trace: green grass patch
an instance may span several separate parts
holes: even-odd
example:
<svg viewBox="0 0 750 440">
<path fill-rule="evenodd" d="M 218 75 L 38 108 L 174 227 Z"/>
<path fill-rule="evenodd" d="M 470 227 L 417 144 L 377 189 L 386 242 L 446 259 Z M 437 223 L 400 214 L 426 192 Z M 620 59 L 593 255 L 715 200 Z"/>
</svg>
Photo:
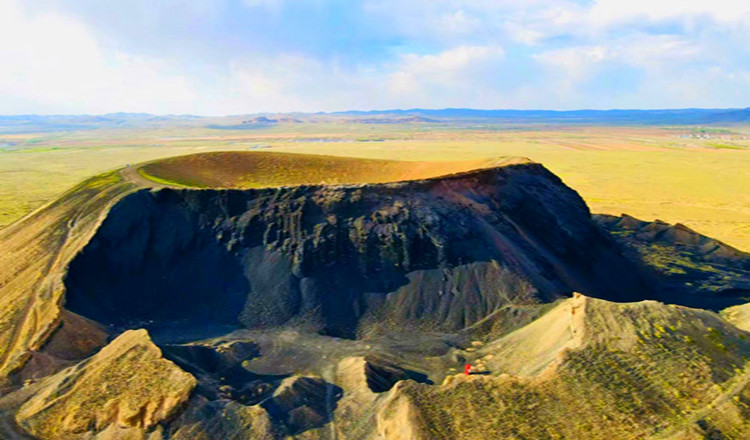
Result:
<svg viewBox="0 0 750 440">
<path fill-rule="evenodd" d="M 101 174 L 92 178 L 88 179 L 81 184 L 81 186 L 90 189 L 97 189 L 118 183 L 122 181 L 122 176 L 116 171 L 112 171 L 110 172 Z"/>
<path fill-rule="evenodd" d="M 746 148 L 745 147 L 731 144 L 719 143 L 710 143 L 706 144 L 713 148 L 720 149 L 741 150 L 745 150 Z"/>
<path fill-rule="evenodd" d="M 640 250 L 645 261 L 651 266 L 662 272 L 675 275 L 683 275 L 688 273 L 688 271 L 697 271 L 717 273 L 722 272 L 709 264 L 695 262 L 687 252 L 675 252 L 674 247 L 662 245 L 657 243 L 653 243 L 641 249 Z"/>
<path fill-rule="evenodd" d="M 180 182 L 176 181 L 151 175 L 141 166 L 138 170 L 138 174 L 147 179 L 157 183 L 165 185 L 182 187 L 189 188 L 205 188 L 205 186 L 196 183 Z"/>
<path fill-rule="evenodd" d="M 55 146 L 51 147 L 43 146 L 27 148 L 21 148 L 17 149 L 7 150 L 7 152 L 12 153 L 39 153 L 57 151 L 61 150 L 60 147 Z"/>
</svg>

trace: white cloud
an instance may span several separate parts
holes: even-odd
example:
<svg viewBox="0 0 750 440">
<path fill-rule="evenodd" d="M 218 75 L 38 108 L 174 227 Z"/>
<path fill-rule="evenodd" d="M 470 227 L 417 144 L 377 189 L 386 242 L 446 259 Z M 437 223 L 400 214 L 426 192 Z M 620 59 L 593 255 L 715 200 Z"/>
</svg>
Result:
<svg viewBox="0 0 750 440">
<path fill-rule="evenodd" d="M 501 46 L 460 46 L 435 55 L 421 55 L 411 54 L 403 56 L 401 63 L 395 72 L 390 74 L 390 88 L 395 93 L 416 93 L 430 86 L 438 85 L 444 87 L 451 87 L 462 90 L 471 80 L 472 73 L 492 69 L 493 65 L 504 58 L 505 52 Z"/>
<path fill-rule="evenodd" d="M 537 91 L 540 95 L 547 96 L 561 108 L 579 107 L 629 108 L 710 107 L 745 107 L 750 97 L 750 93 L 746 92 L 750 78 L 750 70 L 741 66 L 735 66 L 710 44 L 684 37 L 672 35 L 654 35 L 636 34 L 599 42 L 594 45 L 583 45 L 543 51 L 533 56 L 545 73 L 546 80 Z M 631 84 L 627 83 L 631 74 L 638 80 Z"/>
<path fill-rule="evenodd" d="M 572 46 L 563 48 L 544 51 L 531 56 L 549 69 L 554 69 L 570 81 L 584 81 L 596 72 L 598 66 L 614 62 L 622 63 L 646 71 L 660 71 L 673 72 L 696 62 L 710 61 L 721 62 L 714 59 L 710 50 L 702 45 L 681 37 L 670 35 L 658 35 L 654 36 L 641 34 L 610 40 L 603 41 L 595 45 Z"/>
<path fill-rule="evenodd" d="M 315 91 L 314 81 L 322 76 L 324 69 L 322 65 L 313 59 L 291 54 L 281 54 L 274 57 L 255 57 L 251 59 L 233 60 L 226 75 L 222 77 L 220 88 L 213 93 L 220 100 L 211 112 L 219 114 L 224 113 L 247 113 L 259 108 L 268 111 L 313 110 L 307 101 Z"/>
<path fill-rule="evenodd" d="M 511 0 L 366 0 L 357 8 L 341 11 L 347 20 L 367 20 L 349 36 L 359 45 L 355 50 L 319 39 L 333 48 L 319 48 L 303 40 L 296 48 L 292 37 L 302 37 L 308 24 L 292 14 L 273 15 L 295 3 L 283 0 L 243 0 L 244 7 L 212 0 L 196 0 L 195 6 L 163 17 L 184 0 L 138 0 L 135 17 L 143 17 L 158 37 L 161 24 L 172 26 L 161 36 L 168 44 L 177 38 L 171 30 L 205 16 L 210 25 L 200 30 L 220 33 L 221 20 L 241 23 L 242 17 L 226 17 L 227 13 L 279 19 L 278 30 L 262 29 L 263 34 L 253 35 L 254 28 L 235 28 L 232 35 L 220 35 L 214 47 L 211 35 L 180 35 L 188 41 L 176 41 L 177 52 L 139 49 L 139 45 L 117 44 L 124 34 L 107 32 L 91 16 L 85 23 L 65 8 L 32 8 L 27 0 L 0 0 L 0 113 L 144 111 L 166 113 L 226 114 L 266 111 L 306 111 L 406 107 L 509 107 L 526 108 L 724 106 L 742 106 L 750 102 L 750 18 L 750 3 L 722 0 L 708 2 L 686 1 L 600 0 L 585 4 L 574 0 L 537 0 L 522 2 Z M 298 0 L 313 3 L 324 17 L 334 3 L 326 0 Z M 190 41 L 200 42 L 199 57 L 192 57 Z M 331 30 L 347 38 L 345 26 Z"/>
<path fill-rule="evenodd" d="M 745 21 L 750 13 L 750 2 L 739 0 L 656 0 L 597 0 L 591 10 L 591 18 L 594 23 L 606 23 L 630 19 L 637 17 L 659 20 L 673 18 L 684 18 L 694 16 L 708 16 L 720 21 Z"/>
<path fill-rule="evenodd" d="M 548 80 L 536 91 L 544 96 L 553 97 L 557 100 L 557 106 L 566 102 L 574 102 L 582 98 L 580 88 L 598 74 L 602 64 L 612 60 L 617 55 L 610 49 L 600 45 L 593 46 L 573 47 L 546 51 L 533 56 L 534 59 L 542 65 L 543 70 L 547 72 Z"/>
<path fill-rule="evenodd" d="M 268 7 L 280 5 L 284 3 L 284 0 L 242 0 L 247 6 L 254 7 L 261 6 Z"/>
<path fill-rule="evenodd" d="M 407 107 L 419 106 L 432 107 L 470 105 L 481 107 L 491 107 L 494 94 L 488 85 L 482 88 L 504 61 L 504 49 L 494 46 L 461 46 L 435 54 L 409 54 L 401 56 L 397 62 L 372 67 L 360 66 L 345 68 L 333 62 L 325 62 L 297 54 L 281 54 L 271 57 L 257 57 L 234 61 L 221 87 L 211 93 L 222 98 L 208 104 L 208 112 L 241 113 L 256 111 L 307 111 Z"/>
<path fill-rule="evenodd" d="M 220 76 L 215 86 L 201 89 L 201 93 L 210 99 L 201 99 L 201 113 L 216 114 L 235 114 L 257 112 L 277 112 L 335 110 L 342 110 L 356 108 L 366 108 L 371 105 L 383 104 L 387 101 L 379 101 L 384 96 L 377 94 L 378 73 L 364 68 L 343 69 L 334 62 L 326 62 L 299 54 L 282 53 L 274 56 L 258 56 L 237 58 L 230 63 L 230 68 Z"/>
<path fill-rule="evenodd" d="M 11 0 L 0 0 L 0 93 L 5 98 L 0 105 L 0 112 L 7 113 L 33 112 L 43 107 L 49 112 L 103 112 L 119 110 L 131 111 L 156 110 L 164 112 L 176 111 L 193 97 L 189 81 L 178 75 L 165 75 L 159 63 L 139 57 L 122 53 L 105 51 L 83 24 L 69 18 L 53 14 L 34 16 L 28 15 L 18 2 Z"/>
<path fill-rule="evenodd" d="M 599 45 L 595 46 L 572 47 L 548 51 L 532 56 L 550 69 L 558 70 L 567 80 L 576 81 L 584 80 L 588 75 L 592 73 L 596 65 L 614 57 L 616 55 L 610 49 L 604 46 Z"/>
<path fill-rule="evenodd" d="M 444 12 L 438 16 L 435 23 L 438 29 L 439 29 L 445 34 L 453 36 L 458 36 L 470 34 L 476 31 L 477 27 L 482 26 L 482 20 L 467 13 L 463 10 L 450 11 Z"/>
</svg>

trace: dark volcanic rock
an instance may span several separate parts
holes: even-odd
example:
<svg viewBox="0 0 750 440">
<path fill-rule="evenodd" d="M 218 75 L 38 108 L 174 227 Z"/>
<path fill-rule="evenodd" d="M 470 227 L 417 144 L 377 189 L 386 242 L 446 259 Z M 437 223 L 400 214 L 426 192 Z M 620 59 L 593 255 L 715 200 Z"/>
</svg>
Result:
<svg viewBox="0 0 750 440">
<path fill-rule="evenodd" d="M 162 350 L 164 356 L 198 379 L 196 390 L 198 394 L 212 400 L 223 398 L 234 400 L 249 405 L 256 404 L 268 397 L 287 376 L 260 375 L 252 373 L 242 367 L 243 362 L 250 360 L 261 355 L 258 346 L 251 342 L 244 342 L 237 341 L 216 346 L 209 346 L 196 344 L 180 345 L 163 345 Z"/>
<path fill-rule="evenodd" d="M 158 337 L 160 326 L 174 328 L 221 328 L 234 325 L 254 328 L 298 324 L 335 336 L 351 337 L 391 330 L 411 329 L 456 331 L 472 325 L 505 306 L 546 302 L 578 292 L 615 301 L 637 300 L 653 296 L 633 264 L 621 256 L 618 245 L 594 224 L 582 198 L 539 164 L 519 164 L 433 179 L 390 184 L 347 186 L 306 186 L 252 190 L 143 190 L 124 198 L 111 211 L 87 247 L 72 261 L 66 281 L 66 308 L 102 323 L 125 327 L 146 326 Z"/>
<path fill-rule="evenodd" d="M 293 435 L 322 426 L 330 421 L 336 406 L 336 402 L 342 397 L 342 389 L 319 378 L 303 377 L 291 377 L 284 380 L 279 388 L 275 391 L 273 396 L 261 405 L 266 410 L 273 420 L 280 421 L 289 433 Z"/>
<path fill-rule="evenodd" d="M 661 221 L 648 222 L 623 214 L 622 216 L 596 215 L 593 219 L 622 246 L 624 255 L 639 267 L 640 271 L 650 278 L 650 284 L 655 287 L 656 294 L 654 298 L 664 302 L 681 304 L 694 307 L 718 310 L 734 305 L 745 303 L 750 295 L 750 254 L 736 249 L 720 241 L 704 236 L 681 224 L 672 225 Z"/>
<path fill-rule="evenodd" d="M 389 391 L 398 381 L 411 379 L 417 382 L 433 384 L 425 375 L 417 372 L 411 371 L 384 360 L 372 357 L 365 357 L 364 362 L 364 371 L 368 387 L 372 392 L 379 393 Z"/>
</svg>

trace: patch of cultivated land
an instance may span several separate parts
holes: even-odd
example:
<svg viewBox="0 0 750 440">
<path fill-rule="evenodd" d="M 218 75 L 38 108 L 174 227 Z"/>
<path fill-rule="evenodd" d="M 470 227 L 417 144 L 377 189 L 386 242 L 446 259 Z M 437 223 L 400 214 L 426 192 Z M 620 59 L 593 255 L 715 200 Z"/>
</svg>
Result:
<svg viewBox="0 0 750 440">
<path fill-rule="evenodd" d="M 35 209 L 89 176 L 132 163 L 199 152 L 238 150 L 274 151 L 358 157 L 382 160 L 395 159 L 417 161 L 460 161 L 507 156 L 525 156 L 542 163 L 580 193 L 594 212 L 618 215 L 623 212 L 648 220 L 660 219 L 670 223 L 682 223 L 704 234 L 717 238 L 741 249 L 750 250 L 750 142 L 738 135 L 728 140 L 704 136 L 696 128 L 566 127 L 533 126 L 499 127 L 454 127 L 421 125 L 372 126 L 361 124 L 293 124 L 249 131 L 214 130 L 202 129 L 102 130 L 56 134 L 0 136 L 0 141 L 14 144 L 0 151 L 0 225 L 6 225 Z M 358 181 L 378 181 L 384 169 L 378 161 L 352 170 Z M 305 171 L 290 167 L 278 167 L 278 185 Z M 716 148 L 716 142 L 737 148 Z M 732 131 L 742 134 L 744 129 L 738 128 Z M 250 178 L 247 186 L 255 185 Z"/>
</svg>

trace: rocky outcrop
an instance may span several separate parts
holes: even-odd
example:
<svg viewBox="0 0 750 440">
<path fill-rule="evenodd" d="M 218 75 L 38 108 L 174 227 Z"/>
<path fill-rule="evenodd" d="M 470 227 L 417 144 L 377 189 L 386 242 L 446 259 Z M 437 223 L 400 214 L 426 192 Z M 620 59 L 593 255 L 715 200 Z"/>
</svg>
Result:
<svg viewBox="0 0 750 440">
<path fill-rule="evenodd" d="M 370 356 L 357 356 L 343 359 L 337 366 L 338 380 L 349 392 L 357 393 L 369 397 L 388 391 L 399 381 L 408 380 L 431 383 L 426 375 L 405 368 L 381 358 Z"/>
<path fill-rule="evenodd" d="M 45 379 L 41 385 L 41 391 L 25 403 L 17 413 L 16 420 L 21 427 L 36 437 L 48 439 L 69 439 L 84 438 L 92 432 L 132 430 L 143 433 L 150 431 L 174 415 L 187 401 L 196 382 L 193 377 L 162 357 L 159 349 L 150 340 L 145 329 L 125 332 L 88 360 Z"/>
<path fill-rule="evenodd" d="M 289 435 L 293 435 L 320 427 L 331 421 L 337 402 L 342 396 L 342 389 L 319 378 L 305 377 L 291 377 L 284 380 L 270 398 L 260 405 L 267 410 L 272 419 L 279 421 Z"/>
<path fill-rule="evenodd" d="M 58 327 L 40 349 L 27 352 L 29 356 L 23 368 L 9 376 L 13 383 L 22 383 L 35 380 L 53 374 L 82 360 L 93 354 L 106 344 L 108 336 L 106 330 L 102 325 L 66 310 L 62 310 Z"/>
<path fill-rule="evenodd" d="M 434 438 L 431 434 L 431 430 L 428 422 L 421 416 L 421 412 L 414 401 L 397 386 L 387 398 L 381 407 L 377 415 L 377 432 L 380 438 L 396 440 L 428 440 Z M 448 428 L 444 426 L 443 429 Z"/>
<path fill-rule="evenodd" d="M 410 374 L 404 369 L 398 366 L 379 359 L 371 358 L 365 358 L 365 363 L 364 367 L 367 384 L 371 391 L 377 393 L 381 393 L 390 390 L 398 381 L 410 379 Z"/>
<path fill-rule="evenodd" d="M 659 243 L 688 250 L 694 257 L 717 263 L 728 263 L 737 264 L 746 269 L 750 269 L 750 254 L 743 252 L 715 239 L 703 235 L 680 223 L 674 225 L 658 220 L 651 222 L 640 220 L 626 214 L 619 216 L 598 214 L 593 217 L 595 221 L 606 229 L 626 238 L 643 243 Z"/>
<path fill-rule="evenodd" d="M 213 400 L 220 398 L 228 398 L 248 405 L 257 403 L 272 393 L 277 384 L 284 377 L 266 377 L 252 373 L 241 367 L 243 363 L 261 354 L 258 347 L 251 342 L 232 342 L 234 343 L 221 344 L 217 347 L 196 344 L 176 345 L 163 345 L 162 350 L 165 357 L 174 362 L 181 368 L 195 376 L 198 381 L 196 393 Z"/>
<path fill-rule="evenodd" d="M 247 406 L 236 402 L 223 400 L 211 401 L 201 398 L 194 398 L 186 410 L 171 424 L 172 428 L 168 435 L 168 439 L 177 440 L 276 440 L 283 437 L 283 433 L 273 426 L 272 422 L 266 410 L 257 405 Z"/>
</svg>

